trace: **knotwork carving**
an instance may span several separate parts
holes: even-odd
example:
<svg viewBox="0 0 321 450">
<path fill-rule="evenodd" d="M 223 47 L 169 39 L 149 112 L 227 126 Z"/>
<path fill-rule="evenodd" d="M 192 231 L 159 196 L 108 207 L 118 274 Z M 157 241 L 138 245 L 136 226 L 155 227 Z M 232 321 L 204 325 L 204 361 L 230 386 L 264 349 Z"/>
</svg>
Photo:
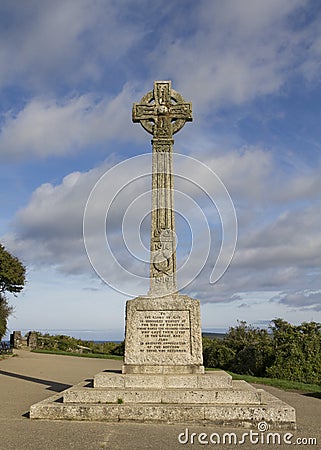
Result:
<svg viewBox="0 0 321 450">
<path fill-rule="evenodd" d="M 140 122 L 144 129 L 155 137 L 170 137 L 181 129 L 184 125 L 186 121 L 192 121 L 192 107 L 190 102 L 186 102 L 178 92 L 172 89 L 170 81 L 154 82 L 154 90 L 149 92 L 141 99 L 140 103 L 135 103 L 133 107 L 133 112 L 132 116 L 134 122 Z"/>
</svg>

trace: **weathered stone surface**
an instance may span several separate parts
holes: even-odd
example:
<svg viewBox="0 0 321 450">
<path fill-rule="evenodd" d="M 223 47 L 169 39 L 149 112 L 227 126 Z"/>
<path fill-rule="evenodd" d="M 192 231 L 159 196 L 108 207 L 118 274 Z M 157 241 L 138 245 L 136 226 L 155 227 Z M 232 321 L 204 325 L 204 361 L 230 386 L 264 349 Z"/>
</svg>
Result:
<svg viewBox="0 0 321 450">
<path fill-rule="evenodd" d="M 203 402 L 199 399 L 193 403 L 188 403 L 196 391 L 187 391 L 183 388 L 150 390 L 146 388 L 121 390 L 117 389 L 111 394 L 112 389 L 104 388 L 85 388 L 83 383 L 32 406 L 30 412 L 30 418 L 35 419 L 66 420 L 94 420 L 115 422 L 122 421 L 177 423 L 196 423 L 224 425 L 255 428 L 259 422 L 265 421 L 273 429 L 295 429 L 295 409 L 270 394 L 260 389 L 257 390 L 245 383 L 234 383 L 230 389 L 215 389 L 219 393 L 217 399 L 225 397 L 225 403 L 216 402 L 212 403 Z M 241 391 L 234 388 L 242 388 L 243 397 L 256 402 L 254 404 L 236 403 L 236 393 Z M 158 396 L 163 394 L 172 403 L 163 403 Z M 213 391 L 199 389 L 198 393 L 213 395 Z M 172 397 L 180 391 L 185 398 L 183 403 L 181 398 Z M 106 399 L 113 401 L 113 403 L 105 403 Z M 140 400 L 147 399 L 145 403 Z"/>
<path fill-rule="evenodd" d="M 182 96 L 171 87 L 171 81 L 155 81 L 153 91 L 148 92 L 139 103 L 133 104 L 132 118 L 134 122 L 140 122 L 144 129 L 153 135 L 152 144 L 153 148 L 152 161 L 152 200 L 151 223 L 150 256 L 150 285 L 149 296 L 157 297 L 177 292 L 176 277 L 176 248 L 174 202 L 173 191 L 173 165 L 172 158 L 173 134 L 179 131 L 184 126 L 185 122 L 192 120 L 192 104 L 184 100 Z"/>
<path fill-rule="evenodd" d="M 205 410 L 205 421 L 216 422 L 220 417 L 223 425 L 253 426 L 262 421 L 270 424 L 271 428 L 278 429 L 296 429 L 296 418 L 295 409 L 265 391 L 258 389 L 261 394 L 262 405 L 232 405 L 228 407 L 212 405 L 207 407 Z"/>
<path fill-rule="evenodd" d="M 132 364 L 127 364 L 123 366 L 122 372 L 126 374 L 165 374 L 169 375 L 192 374 L 204 374 L 204 366 L 194 365 L 190 364 L 176 366 L 172 364 L 173 365 L 149 365 L 143 364 L 145 365 L 139 364 L 138 365 Z"/>
<path fill-rule="evenodd" d="M 168 405 L 154 404 L 148 405 L 144 404 L 122 405 L 85 404 L 81 405 L 77 404 L 71 405 L 56 403 L 51 403 L 48 398 L 41 406 L 32 406 L 30 413 L 31 419 L 64 420 L 79 420 L 117 422 L 121 421 L 150 422 L 174 424 L 181 423 L 188 423 L 211 424 L 250 428 L 256 428 L 258 423 L 265 421 L 272 429 L 279 429 L 292 430 L 296 429 L 295 420 L 295 414 L 285 407 L 276 409 L 274 406 L 258 407 L 249 407 L 238 405 L 228 407 L 220 405 L 216 406 L 206 405 L 207 406 L 192 405 Z"/>
<path fill-rule="evenodd" d="M 104 387 L 90 387 L 85 381 L 31 407 L 30 414 L 31 419 L 60 419 L 83 420 L 126 421 L 179 423 L 193 422 L 248 427 L 255 427 L 260 421 L 266 421 L 273 429 L 295 429 L 295 409 L 261 389 L 257 389 L 243 381 L 231 381 L 231 377 L 223 371 L 215 371 L 197 375 L 135 375 L 103 372 L 95 376 L 96 384 L 109 385 Z M 222 386 L 218 385 L 220 381 L 224 382 Z"/>
<path fill-rule="evenodd" d="M 185 295 L 174 294 L 168 296 L 157 298 L 140 297 L 127 301 L 126 308 L 126 323 L 124 373 L 169 373 L 171 369 L 163 370 L 167 366 L 172 367 L 172 373 L 192 373 L 203 372 L 202 359 L 202 342 L 200 318 L 200 302 Z"/>
<path fill-rule="evenodd" d="M 170 374 L 166 375 L 162 374 L 123 374 L 112 372 L 102 372 L 94 376 L 94 387 L 117 388 L 139 388 L 143 387 L 164 389 L 167 388 L 193 388 L 204 389 L 225 388 L 232 387 L 232 377 L 224 371 L 218 370 L 216 371 L 211 371 L 204 374 L 186 375 L 179 374 L 181 375 Z"/>
<path fill-rule="evenodd" d="M 172 404 L 227 404 L 231 405 L 238 404 L 249 405 L 261 404 L 261 393 L 254 390 L 240 390 L 236 388 L 230 389 L 196 389 L 174 388 L 163 389 L 139 388 L 134 389 L 104 388 L 98 388 L 92 389 L 80 387 L 76 387 L 65 392 L 63 396 L 63 403 L 117 403 L 120 401 L 125 404 L 130 403 L 149 403 Z"/>
</svg>

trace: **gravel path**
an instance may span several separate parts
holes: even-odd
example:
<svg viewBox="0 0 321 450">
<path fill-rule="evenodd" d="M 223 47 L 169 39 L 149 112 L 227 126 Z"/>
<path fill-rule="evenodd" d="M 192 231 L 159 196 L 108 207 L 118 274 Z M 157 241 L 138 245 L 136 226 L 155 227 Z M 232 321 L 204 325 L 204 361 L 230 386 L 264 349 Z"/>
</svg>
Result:
<svg viewBox="0 0 321 450">
<path fill-rule="evenodd" d="M 223 433 L 234 432 L 238 439 L 242 439 L 242 433 L 250 430 L 220 428 L 216 426 L 207 426 L 119 423 L 56 421 L 31 421 L 28 417 L 29 406 L 83 380 L 91 378 L 97 373 L 106 369 L 121 369 L 121 361 L 93 359 L 31 353 L 19 350 L 18 356 L 0 361 L 0 450 L 63 450 L 67 449 L 84 450 L 108 449 L 115 450 L 141 450 L 145 449 L 166 450 L 185 448 L 211 448 L 230 449 L 234 448 L 249 449 L 287 448 L 294 443 L 308 449 L 321 449 L 321 399 L 294 392 L 286 392 L 272 387 L 260 386 L 296 408 L 298 429 L 288 437 L 285 431 L 280 432 L 281 445 L 266 442 L 267 437 L 266 433 L 244 437 L 246 444 L 227 444 L 216 445 L 210 442 L 203 444 L 198 443 L 199 433 L 207 433 L 207 439 L 204 435 L 199 439 L 206 441 L 212 433 L 218 433 L 223 440 Z M 185 441 L 186 429 L 189 437 L 187 444 L 180 444 L 177 437 L 182 433 L 181 441 Z M 308 444 L 308 438 L 315 438 L 318 445 Z M 191 433 L 197 433 L 192 437 L 193 445 L 191 442 Z M 254 443 L 259 438 L 261 443 Z"/>
</svg>

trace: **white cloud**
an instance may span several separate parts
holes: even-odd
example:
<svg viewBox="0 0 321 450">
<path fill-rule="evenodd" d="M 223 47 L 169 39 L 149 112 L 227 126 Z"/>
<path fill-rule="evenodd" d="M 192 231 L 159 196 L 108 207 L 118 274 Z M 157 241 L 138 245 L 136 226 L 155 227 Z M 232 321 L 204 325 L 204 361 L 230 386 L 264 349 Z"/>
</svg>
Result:
<svg viewBox="0 0 321 450">
<path fill-rule="evenodd" d="M 274 200 L 282 202 L 293 201 L 298 202 L 303 200 L 320 201 L 321 183 L 321 179 L 317 174 L 319 167 L 307 170 L 306 173 L 301 174 L 298 167 L 297 175 L 291 179 L 287 180 L 282 189 L 277 192 L 274 192 Z"/>
<path fill-rule="evenodd" d="M 315 69 L 319 59 L 319 46 L 315 43 L 308 54 L 304 54 L 302 50 L 311 38 L 318 39 L 321 34 L 317 27 L 317 19 L 313 25 L 308 25 L 299 31 L 293 24 L 295 14 L 300 15 L 307 4 L 306 0 L 267 1 L 263 0 L 231 1 L 216 1 L 210 0 L 200 2 L 191 19 L 192 25 L 190 29 L 198 31 L 178 37 L 170 27 L 166 28 L 166 34 L 156 50 L 150 56 L 152 63 L 160 73 L 165 73 L 174 80 L 180 91 L 185 93 L 186 98 L 192 98 L 197 113 L 213 112 L 220 107 L 245 103 L 262 95 L 275 93 L 296 73 L 302 73 L 302 64 L 312 64 Z"/>
<path fill-rule="evenodd" d="M 292 308 L 305 310 L 316 311 L 321 311 L 321 290 L 313 291 L 303 290 L 299 291 L 288 293 L 287 292 L 281 293 L 273 300 L 280 302 L 279 303 L 287 305 Z"/>
<path fill-rule="evenodd" d="M 0 60 L 2 85 L 15 85 L 26 92 L 24 107 L 19 104 L 3 113 L 0 138 L 0 154 L 6 157 L 64 155 L 113 137 L 130 139 L 137 134 L 130 126 L 130 112 L 127 106 L 139 99 L 139 93 L 131 94 L 132 85 L 146 86 L 155 76 L 173 78 L 173 87 L 181 91 L 186 98 L 193 100 L 195 117 L 202 117 L 204 113 L 214 114 L 219 107 L 245 103 L 266 94 L 274 93 L 296 73 L 304 73 L 309 80 L 318 75 L 321 34 L 315 20 L 298 29 L 293 26 L 293 17 L 305 12 L 306 0 L 262 1 L 202 1 L 184 8 L 175 3 L 164 6 L 157 2 L 150 5 L 144 1 L 138 1 L 136 15 L 130 8 L 132 1 L 122 2 L 121 7 L 110 1 L 95 2 L 94 8 L 88 0 L 76 2 L 59 0 L 48 5 L 34 0 L 23 7 L 10 4 L 10 8 L 4 6 L 2 16 L 9 24 L 0 38 Z M 155 35 L 163 37 L 147 44 L 143 37 L 152 31 L 152 24 L 155 28 Z M 126 76 L 131 80 L 118 95 L 114 93 L 125 82 Z M 148 21 L 144 11 L 147 6 L 151 8 L 152 21 Z M 136 69 L 131 73 L 134 58 Z M 308 46 L 307 55 L 301 50 Z M 191 23 L 187 30 L 186 23 Z M 113 101 L 109 96 L 113 93 Z"/>
<path fill-rule="evenodd" d="M 294 27 L 293 22 L 306 14 L 307 0 L 255 0 L 231 1 L 203 0 L 198 2 L 172 3 L 124 0 L 119 4 L 110 0 L 97 1 L 93 4 L 88 0 L 58 0 L 47 4 L 35 0 L 21 5 L 10 2 L 10 7 L 4 3 L 0 8 L 0 16 L 5 23 L 0 34 L 0 85 L 18 85 L 29 92 L 41 93 L 45 89 L 52 93 L 78 89 L 85 91 L 87 81 L 93 82 L 92 87 L 102 87 L 109 92 L 127 76 L 141 85 L 155 77 L 171 77 L 179 89 L 194 100 L 196 110 L 214 110 L 219 106 L 230 103 L 243 103 L 258 96 L 275 92 L 297 71 L 314 80 L 320 73 L 319 62 L 321 34 L 318 25 L 318 17 L 299 27 Z"/>
<path fill-rule="evenodd" d="M 249 263 L 251 267 L 254 262 L 275 266 L 279 264 L 294 264 L 297 266 L 306 267 L 321 264 L 321 218 L 318 207 L 310 206 L 290 211 L 286 211 L 279 216 L 274 218 L 273 221 L 247 236 L 243 236 L 243 248 L 237 259 L 239 264 L 245 266 Z"/>
<path fill-rule="evenodd" d="M 72 173 L 65 177 L 60 185 L 54 186 L 49 183 L 43 184 L 32 194 L 29 204 L 17 213 L 13 225 L 14 232 L 8 234 L 3 238 L 9 248 L 13 248 L 28 265 L 41 267 L 45 265 L 62 269 L 66 273 L 79 273 L 85 268 L 89 271 L 89 265 L 84 250 L 82 238 L 82 217 L 86 201 L 92 188 L 104 169 L 92 169 L 87 174 Z"/>
<path fill-rule="evenodd" d="M 237 197 L 246 198 L 248 202 L 257 202 L 265 199 L 265 186 L 272 174 L 274 167 L 272 154 L 258 147 L 250 148 L 245 147 L 238 150 L 230 151 L 228 155 L 223 155 L 208 157 L 206 162 L 220 177 L 225 183 L 235 202 Z"/>
<path fill-rule="evenodd" d="M 36 0 L 25 2 L 2 2 L 0 6 L 0 15 L 5 23 L 0 34 L 0 65 L 2 69 L 0 76 L 0 85 L 10 85 L 14 82 L 36 91 L 46 88 L 52 89 L 56 85 L 68 85 L 72 88 L 79 83 L 89 80 L 94 81 L 100 79 L 104 71 L 104 63 L 107 62 L 111 65 L 120 59 L 141 35 L 142 31 L 134 29 L 132 24 L 124 21 L 118 5 L 109 0 L 92 2 L 88 0 L 57 0 L 53 2 L 43 2 Z"/>
<path fill-rule="evenodd" d="M 239 237 L 236 252 L 228 271 L 216 285 L 211 285 L 208 281 L 216 260 L 221 232 L 214 219 L 213 225 L 213 245 L 208 262 L 201 273 L 188 288 L 195 296 L 209 302 L 234 301 L 238 292 L 265 291 L 284 291 L 296 289 L 316 289 L 318 285 L 318 276 L 315 271 L 321 266 L 321 219 L 316 198 L 309 199 L 309 190 L 305 191 L 307 203 L 294 204 L 285 196 L 283 202 L 276 200 L 275 192 L 282 191 L 295 183 L 296 175 L 280 177 L 280 169 L 276 170 L 274 161 L 258 149 L 249 149 L 245 152 L 233 152 L 222 157 L 208 159 L 209 165 L 217 168 L 226 184 L 231 185 L 232 197 L 236 199 L 237 213 L 239 217 Z M 73 173 L 67 176 L 60 185 L 43 184 L 34 192 L 28 205 L 17 214 L 10 234 L 4 238 L 8 248 L 23 258 L 27 264 L 39 264 L 57 268 L 64 273 L 93 273 L 84 250 L 82 231 L 82 223 L 84 208 L 90 192 L 98 178 L 111 166 L 107 164 L 85 173 Z M 136 203 L 136 197 L 150 187 L 147 180 L 135 184 L 131 182 L 135 171 L 130 165 L 125 172 L 115 178 L 111 174 L 105 179 L 106 186 L 112 193 L 116 184 L 130 182 L 128 186 L 118 193 L 107 217 L 109 240 L 119 262 L 123 263 L 129 272 L 140 274 L 145 270 L 142 263 L 129 254 L 122 240 L 122 216 L 134 200 L 135 205 L 127 219 L 128 243 L 137 238 L 133 228 L 139 226 L 138 216 L 146 211 L 148 199 Z M 101 242 L 101 218 L 105 219 L 107 197 L 102 194 L 94 204 L 92 226 L 88 228 L 89 233 L 86 237 L 94 250 L 94 258 L 104 270 L 107 280 L 111 275 L 130 290 L 131 277 L 126 281 L 113 259 L 106 260 L 105 241 Z M 204 255 L 203 240 L 194 240 L 193 265 L 197 266 Z M 200 193 L 192 184 L 183 183 L 179 188 L 187 188 L 185 193 L 204 206 Z M 311 181 L 319 178 L 319 168 L 310 173 Z M 191 273 L 183 271 L 182 276 L 188 278 Z M 149 234 L 149 230 L 145 227 L 143 232 Z M 271 176 L 277 171 L 276 177 Z"/>
<path fill-rule="evenodd" d="M 60 156 L 76 152 L 88 146 L 98 144 L 117 138 L 118 141 L 134 138 L 136 134 L 136 128 L 131 123 L 130 111 L 127 106 L 132 104 L 132 95 L 130 87 L 126 85 L 120 93 L 113 98 L 97 99 L 92 95 L 86 95 L 78 96 L 62 101 L 44 99 L 40 98 L 31 100 L 18 114 L 7 113 L 1 129 L 0 140 L 0 154 L 2 159 L 13 159 L 28 158 L 32 156 L 45 157 L 52 155 Z"/>
<path fill-rule="evenodd" d="M 34 191 L 27 206 L 17 212 L 11 227 L 11 231 L 2 238 L 6 246 L 23 260 L 27 266 L 38 267 L 54 267 L 64 274 L 94 274 L 87 256 L 83 238 L 83 220 L 86 203 L 93 188 L 102 175 L 108 172 L 108 176 L 104 177 L 104 187 L 107 191 L 114 192 L 114 186 L 119 180 L 119 173 L 114 175 L 108 171 L 113 164 L 112 157 L 101 166 L 83 173 L 74 172 L 65 177 L 60 184 L 55 186 L 47 182 Z M 106 258 L 105 219 L 107 213 L 107 222 L 108 238 L 118 259 L 127 261 L 126 250 L 122 237 L 122 217 L 130 203 L 146 188 L 144 180 L 133 181 L 130 166 L 122 174 L 124 189 L 117 193 L 109 211 L 104 193 L 96 199 L 91 210 L 94 215 L 91 228 L 86 233 L 87 242 L 94 242 L 97 264 L 116 274 L 118 269 L 112 258 Z M 129 267 L 132 263 L 131 259 L 127 263 Z M 149 166 L 146 171 L 150 170 Z"/>
</svg>

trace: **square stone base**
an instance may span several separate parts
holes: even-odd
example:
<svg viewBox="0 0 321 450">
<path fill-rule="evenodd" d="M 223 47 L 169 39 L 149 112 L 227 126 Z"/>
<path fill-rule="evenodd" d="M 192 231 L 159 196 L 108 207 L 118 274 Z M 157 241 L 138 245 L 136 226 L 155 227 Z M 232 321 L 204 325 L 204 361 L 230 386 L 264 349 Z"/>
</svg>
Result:
<svg viewBox="0 0 321 450">
<path fill-rule="evenodd" d="M 154 374 L 158 373 L 177 374 L 203 373 L 202 341 L 200 315 L 200 302 L 187 296 L 178 294 L 173 294 L 163 297 L 140 297 L 127 301 L 126 308 L 125 355 L 123 373 L 129 373 Z"/>
<path fill-rule="evenodd" d="M 126 329 L 124 365 L 121 372 L 107 371 L 96 375 L 91 384 L 82 383 L 30 407 L 30 419 L 90 420 L 116 422 L 121 421 L 175 423 L 188 423 L 211 424 L 245 427 L 255 429 L 260 422 L 265 422 L 275 429 L 296 429 L 295 409 L 262 390 L 256 389 L 244 381 L 232 381 L 232 377 L 222 370 L 204 372 L 202 357 L 202 343 L 199 301 L 183 295 L 176 294 L 159 298 L 139 297 L 128 301 L 126 305 Z"/>
<path fill-rule="evenodd" d="M 125 374 L 200 374 L 204 373 L 204 366 L 200 365 L 160 365 L 162 366 L 154 365 L 146 365 L 124 364 L 122 368 L 122 373 Z"/>
<path fill-rule="evenodd" d="M 115 372 L 107 371 L 96 375 L 91 386 L 84 382 L 53 396 L 46 400 L 31 406 L 30 413 L 30 419 L 71 420 L 104 421 L 113 422 L 124 421 L 164 423 L 182 423 L 213 424 L 256 429 L 259 422 L 265 422 L 273 429 L 296 429 L 295 409 L 261 389 L 256 389 L 244 381 L 232 381 L 232 377 L 223 371 L 214 371 L 203 374 L 176 375 L 164 374 L 123 374 Z"/>
</svg>

